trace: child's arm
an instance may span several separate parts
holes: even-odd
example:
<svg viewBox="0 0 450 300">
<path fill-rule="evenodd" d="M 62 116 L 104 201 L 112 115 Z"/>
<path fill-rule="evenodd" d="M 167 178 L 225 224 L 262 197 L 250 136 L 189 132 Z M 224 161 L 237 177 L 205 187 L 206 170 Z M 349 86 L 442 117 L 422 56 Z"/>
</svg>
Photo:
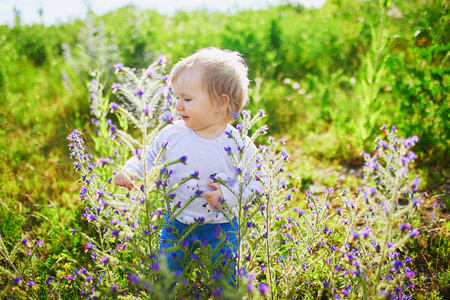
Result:
<svg viewBox="0 0 450 300">
<path fill-rule="evenodd" d="M 129 190 L 134 189 L 136 189 L 135 182 L 135 178 L 134 176 L 130 176 L 131 181 L 125 175 L 121 173 L 117 173 L 114 177 L 114 184 L 117 186 L 125 187 Z"/>
<path fill-rule="evenodd" d="M 144 174 L 144 166 L 143 159 L 136 155 L 135 155 L 126 162 L 121 171 L 114 176 L 114 185 L 119 186 L 125 187 L 129 190 L 136 189 L 135 182 L 137 178 L 143 178 Z M 150 170 L 154 165 L 154 161 L 156 157 L 160 150 L 158 139 L 156 139 L 150 146 L 146 156 L 147 158 L 147 170 Z"/>
<path fill-rule="evenodd" d="M 216 183 L 209 183 L 208 185 L 216 190 L 212 191 L 208 191 L 204 193 L 205 198 L 211 208 L 216 209 L 223 209 L 224 207 L 221 203 L 220 205 L 219 199 L 224 199 L 224 198 L 220 184 Z"/>
</svg>

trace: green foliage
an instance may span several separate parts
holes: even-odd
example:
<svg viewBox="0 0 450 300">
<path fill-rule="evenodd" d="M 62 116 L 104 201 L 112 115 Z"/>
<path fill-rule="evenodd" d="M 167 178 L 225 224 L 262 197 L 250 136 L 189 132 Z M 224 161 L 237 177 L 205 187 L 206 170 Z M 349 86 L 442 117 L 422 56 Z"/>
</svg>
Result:
<svg viewBox="0 0 450 300">
<path fill-rule="evenodd" d="M 43 256 L 47 257 L 51 253 L 82 253 L 79 239 L 68 235 L 67 220 L 81 217 L 74 194 L 75 188 L 65 138 L 72 127 L 81 128 L 91 138 L 86 142 L 107 147 L 113 153 L 114 146 L 98 142 L 107 135 L 97 136 L 89 120 L 88 90 L 84 84 L 91 71 L 105 71 L 106 76 L 97 79 L 103 84 L 100 97 L 107 99 L 110 95 L 112 64 L 118 62 L 140 69 L 162 54 L 167 54 L 169 65 L 203 47 L 214 46 L 236 50 L 243 54 L 249 65 L 252 91 L 249 109 L 264 108 L 269 115 L 268 124 L 273 134 L 293 138 L 298 152 L 291 171 L 302 179 L 300 187 L 305 188 L 318 181 L 334 184 L 336 176 L 318 172 L 311 161 L 320 161 L 320 168 L 328 162 L 358 167 L 363 160 L 357 155 L 363 145 L 369 153 L 368 142 L 373 139 L 373 129 L 385 124 L 395 124 L 407 135 L 417 134 L 420 138 L 416 148 L 421 164 L 426 164 L 426 186 L 431 187 L 436 182 L 445 182 L 450 154 L 449 49 L 449 4 L 446 0 L 425 1 L 368 1 L 338 0 L 327 2 L 322 9 L 308 9 L 292 4 L 275 6 L 262 10 L 244 10 L 231 15 L 215 12 L 178 12 L 171 17 L 129 6 L 98 16 L 91 14 L 84 20 L 47 27 L 39 24 L 21 26 L 19 13 L 15 26 L 0 25 L 0 180 L 0 199 L 17 214 L 12 214 L 3 205 L 0 211 L 0 232 L 8 250 L 24 233 L 34 236 L 49 236 Z M 429 251 L 439 259 L 442 265 L 449 255 L 437 245 L 448 247 L 445 238 L 436 238 L 431 242 Z M 66 298 L 77 297 L 77 291 L 68 287 Z M 103 124 L 109 117 L 115 122 L 118 118 L 111 114 L 102 116 Z M 110 176 L 111 167 L 104 167 L 102 177 Z M 49 259 L 41 264 L 53 265 L 56 259 Z M 90 48 L 81 47 L 83 39 Z M 90 229 L 79 225 L 83 231 L 88 233 Z"/>
<path fill-rule="evenodd" d="M 17 240 L 21 239 L 22 231 L 22 227 L 25 222 L 25 218 L 19 215 L 17 215 L 11 211 L 4 204 L 0 206 L 0 233 L 8 250 L 10 251 Z"/>
</svg>

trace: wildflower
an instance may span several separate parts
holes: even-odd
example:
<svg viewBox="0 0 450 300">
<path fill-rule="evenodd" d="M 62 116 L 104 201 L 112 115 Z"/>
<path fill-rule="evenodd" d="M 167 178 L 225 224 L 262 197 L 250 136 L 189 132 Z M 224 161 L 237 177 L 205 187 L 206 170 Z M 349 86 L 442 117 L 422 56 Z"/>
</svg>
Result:
<svg viewBox="0 0 450 300">
<path fill-rule="evenodd" d="M 265 294 L 269 292 L 269 286 L 265 283 L 261 283 L 259 287 L 259 292 L 260 290 L 261 294 Z"/>
<path fill-rule="evenodd" d="M 89 283 L 90 282 L 94 279 L 93 278 L 92 276 L 87 276 L 85 279 L 85 281 Z"/>
<path fill-rule="evenodd" d="M 111 88 L 112 86 L 113 92 L 114 92 L 120 89 L 121 87 L 119 83 L 117 83 L 113 82 Z"/>
<path fill-rule="evenodd" d="M 405 276 L 408 278 L 414 277 L 415 275 L 416 274 L 412 271 L 408 271 L 410 272 L 406 272 Z"/>
<path fill-rule="evenodd" d="M 35 282 L 31 280 L 27 283 L 26 284 L 26 285 L 31 287 L 37 284 L 33 283 Z"/>
<path fill-rule="evenodd" d="M 258 112 L 258 114 L 262 117 L 264 117 L 266 114 L 264 110 L 262 109 L 261 108 Z"/>
<path fill-rule="evenodd" d="M 411 226 L 408 222 L 407 224 L 402 224 L 400 225 L 400 229 L 402 232 L 410 230 Z"/>
<path fill-rule="evenodd" d="M 26 245 L 28 240 L 28 236 L 26 239 L 25 237 L 22 241 L 22 243 Z"/>
<path fill-rule="evenodd" d="M 150 109 L 151 108 L 147 107 L 143 109 L 143 113 L 147 115 L 149 114 L 150 110 Z"/>
<path fill-rule="evenodd" d="M 47 286 L 50 282 L 51 283 L 54 279 L 55 278 L 51 276 L 50 275 L 46 281 Z"/>
<path fill-rule="evenodd" d="M 37 247 L 41 246 L 43 244 L 42 240 L 38 240 L 40 239 L 36 240 L 35 245 Z"/>
<path fill-rule="evenodd" d="M 237 118 L 239 117 L 239 113 L 237 112 L 233 112 L 231 113 L 232 117 Z"/>
<path fill-rule="evenodd" d="M 418 187 L 420 184 L 420 178 L 416 178 L 412 181 L 411 186 L 414 187 Z"/>
<path fill-rule="evenodd" d="M 19 277 L 21 276 L 14 278 L 11 283 L 14 285 L 16 285 L 22 282 L 23 281 L 21 277 Z"/>
<path fill-rule="evenodd" d="M 160 120 L 171 123 L 173 122 L 173 116 L 169 113 L 168 112 L 159 117 Z"/>
<path fill-rule="evenodd" d="M 418 229 L 412 229 L 409 234 L 410 237 L 414 237 L 419 235 L 419 233 Z"/>
<path fill-rule="evenodd" d="M 167 59 L 165 55 L 162 55 L 158 60 L 158 64 L 163 64 L 167 63 Z"/>
<path fill-rule="evenodd" d="M 250 116 L 251 112 L 250 110 L 244 110 L 246 109 L 242 110 L 242 115 L 245 116 Z"/>
<path fill-rule="evenodd" d="M 153 69 L 149 68 L 146 70 L 146 74 L 148 77 L 152 77 L 152 76 L 155 72 Z"/>
<path fill-rule="evenodd" d="M 160 269 L 160 265 L 158 263 L 154 263 L 153 265 L 152 263 L 152 270 L 154 271 L 158 271 Z"/>
<path fill-rule="evenodd" d="M 92 246 L 91 242 L 87 241 L 89 242 L 86 242 L 85 249 L 85 251 L 93 249 L 93 244 Z"/>
<path fill-rule="evenodd" d="M 262 133 L 266 133 L 266 132 L 269 128 L 269 126 L 267 125 L 265 125 L 261 127 L 257 130 Z"/>
<path fill-rule="evenodd" d="M 109 260 L 109 257 L 101 257 L 100 260 L 103 264 L 107 264 Z"/>
<path fill-rule="evenodd" d="M 187 158 L 187 156 L 182 156 L 180 159 L 180 161 L 184 164 L 186 164 Z"/>
<path fill-rule="evenodd" d="M 187 240 L 183 240 L 181 243 L 181 246 L 185 248 L 187 248 L 189 246 L 189 242 Z"/>
<path fill-rule="evenodd" d="M 116 73 L 117 71 L 122 69 L 124 65 L 124 63 L 118 63 L 114 64 L 114 66 L 115 70 L 116 68 Z"/>
<path fill-rule="evenodd" d="M 241 130 L 245 127 L 241 124 L 237 124 L 236 127 L 236 129 L 240 131 Z"/>
<path fill-rule="evenodd" d="M 371 231 L 371 229 L 369 228 L 365 228 L 367 229 L 364 229 L 360 231 L 360 235 L 364 237 L 365 238 L 367 238 L 369 235 Z"/>
</svg>

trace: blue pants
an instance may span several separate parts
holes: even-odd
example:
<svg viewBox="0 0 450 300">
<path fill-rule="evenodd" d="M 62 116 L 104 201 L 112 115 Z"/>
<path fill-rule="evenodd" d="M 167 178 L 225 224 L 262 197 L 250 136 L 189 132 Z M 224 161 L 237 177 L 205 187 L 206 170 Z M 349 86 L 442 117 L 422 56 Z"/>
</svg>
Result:
<svg viewBox="0 0 450 300">
<path fill-rule="evenodd" d="M 216 255 L 211 259 L 215 263 L 219 257 L 224 254 L 226 258 L 232 259 L 230 264 L 231 272 L 231 276 L 228 280 L 230 284 L 235 280 L 236 264 L 234 258 L 237 254 L 238 242 L 237 237 L 237 233 L 239 229 L 236 217 L 231 222 L 218 224 L 205 224 L 197 226 L 184 240 L 184 242 L 179 240 L 186 232 L 189 226 L 180 222 L 175 219 L 169 223 L 169 217 L 167 214 L 164 219 L 165 221 L 165 225 L 162 229 L 161 234 L 161 243 L 160 248 L 165 250 L 174 246 L 174 244 L 180 244 L 189 248 L 193 254 L 195 249 L 201 246 L 200 243 L 208 243 L 214 251 L 218 245 L 222 240 L 218 235 L 223 230 L 226 235 L 228 242 L 222 244 Z M 185 267 L 176 259 L 178 258 L 183 261 L 184 257 L 183 251 L 179 249 L 175 251 L 165 253 L 168 267 L 172 272 L 183 271 Z M 225 259 L 224 261 L 226 264 L 229 260 Z M 232 246 L 230 249 L 229 242 Z"/>
</svg>

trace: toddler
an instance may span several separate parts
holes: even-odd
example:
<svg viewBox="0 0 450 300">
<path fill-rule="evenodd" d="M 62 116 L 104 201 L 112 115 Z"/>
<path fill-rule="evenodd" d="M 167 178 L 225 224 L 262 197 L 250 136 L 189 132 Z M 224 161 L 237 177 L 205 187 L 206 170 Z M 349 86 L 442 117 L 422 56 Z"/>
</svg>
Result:
<svg viewBox="0 0 450 300">
<path fill-rule="evenodd" d="M 168 181 L 169 188 L 192 174 L 198 174 L 198 179 L 192 179 L 179 186 L 175 191 L 175 197 L 170 200 L 171 211 L 176 211 L 176 218 L 170 221 L 170 216 L 165 216 L 166 224 L 161 231 L 161 249 L 171 249 L 177 241 L 176 230 L 180 235 L 191 223 L 202 222 L 190 235 L 194 239 L 188 238 L 191 247 L 195 247 L 192 240 L 210 243 L 213 250 L 219 243 L 218 231 L 224 230 L 231 248 L 226 244 L 222 245 L 213 261 L 223 254 L 227 257 L 235 257 L 238 245 L 237 236 L 239 229 L 235 215 L 239 204 L 236 196 L 239 192 L 239 183 L 237 179 L 237 171 L 232 158 L 226 151 L 239 152 L 238 146 L 247 148 L 245 161 L 250 163 L 244 174 L 247 178 L 257 168 L 254 160 L 257 149 L 248 137 L 241 139 L 238 131 L 231 125 L 233 121 L 232 112 L 240 112 L 248 100 L 248 89 L 249 81 L 247 77 L 248 69 L 239 53 L 215 48 L 204 48 L 175 64 L 171 71 L 171 82 L 177 101 L 176 107 L 180 120 L 166 126 L 149 148 L 147 159 L 148 168 L 154 167 L 156 157 L 160 151 L 163 144 L 168 146 L 158 163 L 177 160 L 183 156 L 187 156 L 186 164 L 178 163 L 170 166 L 173 172 Z M 143 162 L 139 157 L 135 156 L 126 162 L 122 171 L 133 174 L 132 178 L 143 176 Z M 173 271 L 183 271 L 183 265 L 178 261 L 183 259 L 183 252 L 179 250 L 172 252 L 165 252 L 169 268 Z M 258 190 L 262 190 L 262 183 L 253 178 L 243 191 L 244 200 Z M 114 178 L 114 184 L 130 189 L 134 188 L 134 182 L 128 180 L 125 175 L 118 173 Z M 194 196 L 201 196 L 196 198 L 185 207 L 186 202 Z M 239 146 L 228 135 L 236 136 Z M 213 180 L 218 179 L 226 183 L 227 187 Z M 266 175 L 258 173 L 261 180 L 266 180 Z M 233 260 L 231 267 L 234 275 L 235 264 Z"/>
</svg>

